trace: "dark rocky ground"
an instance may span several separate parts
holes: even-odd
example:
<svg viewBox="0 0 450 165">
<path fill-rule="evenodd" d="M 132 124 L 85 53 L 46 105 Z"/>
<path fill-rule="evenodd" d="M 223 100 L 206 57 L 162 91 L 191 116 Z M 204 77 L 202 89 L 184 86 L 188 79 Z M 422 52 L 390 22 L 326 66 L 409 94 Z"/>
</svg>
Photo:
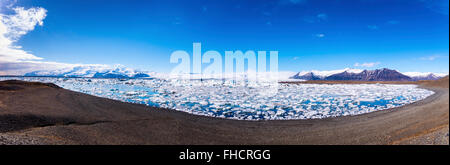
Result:
<svg viewBox="0 0 450 165">
<path fill-rule="evenodd" d="M 270 121 L 239 121 L 191 115 L 186 113 L 177 111 L 121 102 L 62 89 L 52 84 L 33 83 L 18 81 L 6 81 L 0 82 L 0 144 L 348 144 L 448 144 L 449 100 L 448 77 L 441 80 L 416 82 L 424 88 L 435 90 L 435 94 L 424 100 L 412 104 L 397 108 L 355 116 L 310 120 Z"/>
</svg>

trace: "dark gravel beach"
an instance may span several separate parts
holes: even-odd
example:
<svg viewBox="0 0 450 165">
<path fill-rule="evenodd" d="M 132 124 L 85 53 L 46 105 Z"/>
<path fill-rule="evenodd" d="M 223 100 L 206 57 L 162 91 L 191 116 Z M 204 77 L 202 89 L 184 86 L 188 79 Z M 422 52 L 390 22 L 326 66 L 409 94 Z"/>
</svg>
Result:
<svg viewBox="0 0 450 165">
<path fill-rule="evenodd" d="M 273 121 L 243 121 L 222 119 L 193 115 L 178 111 L 151 107 L 106 99 L 63 89 L 52 84 L 34 83 L 18 81 L 6 81 L 0 82 L 0 144 L 185 144 L 329 144 L 449 144 L 449 98 L 448 77 L 440 80 L 416 82 L 423 88 L 435 91 L 435 94 L 423 100 L 401 107 L 360 115 L 334 118 L 305 120 Z"/>
</svg>

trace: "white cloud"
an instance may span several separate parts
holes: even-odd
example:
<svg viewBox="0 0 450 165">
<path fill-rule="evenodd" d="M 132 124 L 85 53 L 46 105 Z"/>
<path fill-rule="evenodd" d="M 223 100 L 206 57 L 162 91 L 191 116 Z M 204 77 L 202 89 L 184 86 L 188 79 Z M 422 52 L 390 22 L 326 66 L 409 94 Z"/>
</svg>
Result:
<svg viewBox="0 0 450 165">
<path fill-rule="evenodd" d="M 435 12 L 438 13 L 449 16 L 449 0 L 419 0 L 419 2 L 423 3 L 426 8 L 430 9 L 430 10 Z"/>
<path fill-rule="evenodd" d="M 379 27 L 375 25 L 369 25 L 366 27 L 372 30 L 376 30 L 380 28 Z"/>
<path fill-rule="evenodd" d="M 13 61 L 34 60 L 38 60 L 42 59 L 31 54 L 21 49 L 21 46 L 13 45 L 20 37 L 33 30 L 36 25 L 43 26 L 43 20 L 46 16 L 46 10 L 42 8 L 35 8 L 25 9 L 22 7 L 17 7 L 12 9 L 16 14 L 10 15 L 0 14 L 0 57 L 1 57 L 0 61 Z"/>
<path fill-rule="evenodd" d="M 0 60 L 0 75 L 22 75 L 29 72 L 40 70 L 55 70 L 63 68 L 71 68 L 82 65 L 80 64 L 70 64 L 53 62 L 39 61 L 4 61 Z"/>
<path fill-rule="evenodd" d="M 37 7 L 26 9 L 22 7 L 13 7 L 14 1 L 7 3 L 2 0 L 2 10 L 7 9 L 11 10 L 11 14 L 0 13 L 0 75 L 20 75 L 29 72 L 39 70 L 48 70 L 79 66 L 81 64 L 71 64 L 43 61 L 42 60 L 43 58 L 36 56 L 29 52 L 22 49 L 21 45 L 16 45 L 16 43 L 22 36 L 35 29 L 36 26 L 43 26 L 47 11 L 45 8 Z"/>
<path fill-rule="evenodd" d="M 314 35 L 319 38 L 321 38 L 325 37 L 325 34 L 322 33 Z"/>
<path fill-rule="evenodd" d="M 172 24 L 177 25 L 178 25 L 182 24 L 182 19 L 180 17 L 176 17 L 175 17 L 173 22 L 172 20 Z"/>
<path fill-rule="evenodd" d="M 372 67 L 376 66 L 380 64 L 380 62 L 368 62 L 370 63 L 365 63 L 359 64 L 361 63 L 355 63 L 354 66 L 357 67 Z"/>
<path fill-rule="evenodd" d="M 320 13 L 314 16 L 307 16 L 303 18 L 304 21 L 308 23 L 315 23 L 324 22 L 328 20 L 328 15 L 325 13 Z"/>
<path fill-rule="evenodd" d="M 300 4 L 306 2 L 306 0 L 289 0 L 290 3 L 295 4 Z"/>
<path fill-rule="evenodd" d="M 321 13 L 316 16 L 316 17 L 321 20 L 327 20 L 328 19 L 328 15 L 324 13 Z"/>
<path fill-rule="evenodd" d="M 447 73 L 441 73 L 425 72 L 403 72 L 402 74 L 412 77 L 423 77 L 427 76 L 431 74 L 433 74 L 440 77 L 443 77 L 449 74 Z"/>
<path fill-rule="evenodd" d="M 439 55 L 433 55 L 431 56 L 422 57 L 419 59 L 423 60 L 432 61 L 443 56 Z"/>
<path fill-rule="evenodd" d="M 3 12 L 4 10 L 12 8 L 12 6 L 18 1 L 16 0 L 1 0 L 0 3 L 0 12 Z"/>
<path fill-rule="evenodd" d="M 26 9 L 22 7 L 13 7 L 14 3 L 8 4 L 2 0 L 0 5 L 9 5 L 5 8 L 11 10 L 11 14 L 5 14 L 0 11 L 0 75 L 22 75 L 29 72 L 36 71 L 70 70 L 76 67 L 85 67 L 97 70 L 101 70 L 107 68 L 112 68 L 111 66 L 99 64 L 72 64 L 55 62 L 43 61 L 43 58 L 36 56 L 22 49 L 22 47 L 15 44 L 22 36 L 35 29 L 36 26 L 43 26 L 47 11 L 45 8 L 37 7 Z"/>
</svg>

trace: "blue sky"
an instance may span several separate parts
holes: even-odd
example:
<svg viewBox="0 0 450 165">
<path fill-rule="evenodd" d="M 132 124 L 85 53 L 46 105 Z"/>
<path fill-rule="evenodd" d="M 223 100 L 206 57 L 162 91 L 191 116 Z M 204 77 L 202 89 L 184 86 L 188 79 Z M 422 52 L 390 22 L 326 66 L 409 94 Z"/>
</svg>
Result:
<svg viewBox="0 0 450 165">
<path fill-rule="evenodd" d="M 224 50 L 254 50 L 279 51 L 279 70 L 284 71 L 319 70 L 327 70 L 347 68 L 370 69 L 386 67 L 403 71 L 449 73 L 449 21 L 448 0 L 250 0 L 246 1 L 230 0 L 160 0 L 156 1 L 126 0 L 18 0 L 14 5 L 26 8 L 39 7 L 44 8 L 47 12 L 42 26 L 38 26 L 16 41 L 15 45 L 20 45 L 22 49 L 51 62 L 93 64 L 122 64 L 129 67 L 160 72 L 169 72 L 176 64 L 169 64 L 170 54 L 177 49 L 192 52 L 192 42 L 201 42 L 203 51 L 216 50 L 224 54 Z M 7 14 L 11 12 L 4 8 L 1 12 Z"/>
</svg>

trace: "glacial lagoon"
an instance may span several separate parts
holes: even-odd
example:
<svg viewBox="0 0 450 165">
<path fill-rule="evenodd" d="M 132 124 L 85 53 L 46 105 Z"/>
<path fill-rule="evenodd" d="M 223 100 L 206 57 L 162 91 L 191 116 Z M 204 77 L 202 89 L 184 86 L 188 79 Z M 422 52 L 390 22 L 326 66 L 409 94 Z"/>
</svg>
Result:
<svg viewBox="0 0 450 165">
<path fill-rule="evenodd" d="M 237 83 L 233 81 L 212 79 L 208 80 L 157 79 L 129 79 L 125 80 L 117 79 L 69 78 L 33 77 L 0 77 L 0 81 L 12 79 L 53 83 L 65 89 L 116 100 L 172 109 L 198 115 L 241 120 L 279 120 L 302 119 L 314 119 L 362 114 L 401 106 L 421 100 L 433 94 L 435 92 L 420 88 L 415 85 L 381 84 L 293 84 L 249 82 Z"/>
</svg>

